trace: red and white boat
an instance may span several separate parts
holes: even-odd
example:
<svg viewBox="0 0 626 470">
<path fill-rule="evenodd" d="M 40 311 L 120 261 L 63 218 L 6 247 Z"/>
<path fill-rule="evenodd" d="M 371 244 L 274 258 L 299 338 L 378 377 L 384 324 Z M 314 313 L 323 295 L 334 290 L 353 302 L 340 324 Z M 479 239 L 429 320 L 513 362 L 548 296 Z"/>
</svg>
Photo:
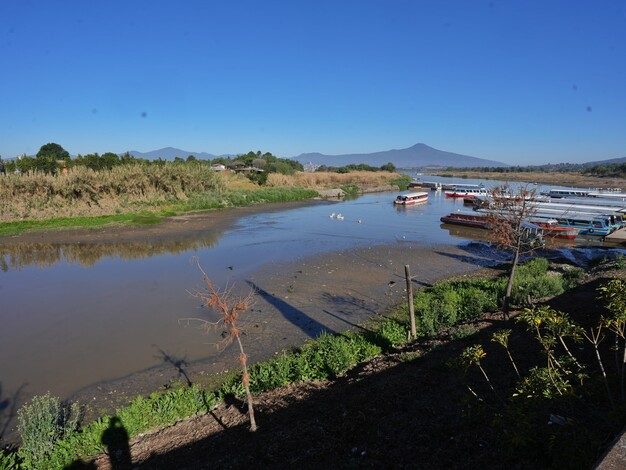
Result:
<svg viewBox="0 0 626 470">
<path fill-rule="evenodd" d="M 402 205 L 412 205 L 420 203 L 426 202 L 428 198 L 428 192 L 414 192 L 410 193 L 398 195 L 394 202 L 395 204 Z"/>
<path fill-rule="evenodd" d="M 574 227 L 569 227 L 558 225 L 558 221 L 556 219 L 552 219 L 530 218 L 531 223 L 540 227 L 544 229 L 544 235 L 554 238 L 574 240 L 579 234 L 580 230 Z"/>
<path fill-rule="evenodd" d="M 487 196 L 488 192 L 486 188 L 482 187 L 478 187 L 472 188 L 468 187 L 462 188 L 463 187 L 452 190 L 445 191 L 445 198 L 474 198 L 482 196 Z"/>
</svg>

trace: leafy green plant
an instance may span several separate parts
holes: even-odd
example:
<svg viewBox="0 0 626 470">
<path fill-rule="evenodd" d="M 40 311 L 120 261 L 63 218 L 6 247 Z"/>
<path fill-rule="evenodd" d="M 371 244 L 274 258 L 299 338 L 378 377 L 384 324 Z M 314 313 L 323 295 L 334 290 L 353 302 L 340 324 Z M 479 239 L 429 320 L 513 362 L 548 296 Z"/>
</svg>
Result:
<svg viewBox="0 0 626 470">
<path fill-rule="evenodd" d="M 77 429 L 80 416 L 80 407 L 78 403 L 62 404 L 58 398 L 48 394 L 41 396 L 34 396 L 30 402 L 22 406 L 18 411 L 18 431 L 22 440 L 22 445 L 19 451 L 19 455 L 27 466 L 35 468 L 45 468 L 44 461 L 54 449 L 57 441 L 69 435 Z"/>
<path fill-rule="evenodd" d="M 453 340 L 457 340 L 466 338 L 471 336 L 477 333 L 478 329 L 471 325 L 460 325 L 452 329 L 450 333 L 450 338 Z"/>
<path fill-rule="evenodd" d="M 614 333 L 616 359 L 618 364 L 620 379 L 620 387 L 622 400 L 626 399 L 626 328 L 626 281 L 622 279 L 613 279 L 599 288 L 600 297 L 604 302 L 610 313 L 601 318 L 601 324 Z"/>
<path fill-rule="evenodd" d="M 346 185 L 342 185 L 341 188 L 343 190 L 347 197 L 353 197 L 358 195 L 360 190 L 357 184 L 348 184 Z"/>
<path fill-rule="evenodd" d="M 576 267 L 568 268 L 562 275 L 563 285 L 564 290 L 568 290 L 576 286 L 584 277 L 584 269 Z"/>
<path fill-rule="evenodd" d="M 570 388 L 568 377 L 581 373 L 581 366 L 571 352 L 564 339 L 568 338 L 578 342 L 583 336 L 581 328 L 569 319 L 568 315 L 547 306 L 541 306 L 531 309 L 526 309 L 518 316 L 516 320 L 525 324 L 528 330 L 532 332 L 543 348 L 547 360 L 546 371 L 556 391 L 561 394 L 566 393 Z M 568 355 L 564 358 L 557 355 L 557 348 L 558 343 Z"/>
<path fill-rule="evenodd" d="M 407 341 L 407 327 L 395 320 L 391 319 L 386 319 L 378 326 L 377 333 L 386 344 L 393 347 L 403 343 Z"/>
<path fill-rule="evenodd" d="M 476 344 L 465 349 L 462 353 L 460 358 L 462 362 L 468 368 L 472 365 L 474 365 L 480 370 L 482 374 L 495 396 L 500 400 L 500 398 L 493 385 L 485 370 L 482 365 L 482 360 L 486 358 L 487 355 L 483 348 L 481 344 Z"/>
<path fill-rule="evenodd" d="M 568 379 L 561 373 L 547 367 L 533 367 L 521 380 L 516 388 L 514 397 L 536 398 L 541 397 L 549 399 L 553 399 L 560 398 L 566 392 L 571 390 L 571 385 Z"/>
<path fill-rule="evenodd" d="M 0 470 L 18 470 L 20 467 L 20 465 L 17 453 L 13 452 L 7 452 L 0 450 Z"/>
<path fill-rule="evenodd" d="M 411 183 L 411 177 L 407 175 L 403 174 L 400 174 L 396 177 L 395 177 L 388 181 L 390 185 L 394 185 L 398 186 L 400 191 L 405 191 L 408 187 L 409 183 Z"/>
<path fill-rule="evenodd" d="M 509 347 L 509 341 L 511 330 L 498 330 L 492 334 L 491 341 L 495 342 L 503 346 L 507 353 L 509 359 L 516 373 L 518 378 L 520 378 L 520 374 L 516 364 L 511 354 Z"/>
</svg>

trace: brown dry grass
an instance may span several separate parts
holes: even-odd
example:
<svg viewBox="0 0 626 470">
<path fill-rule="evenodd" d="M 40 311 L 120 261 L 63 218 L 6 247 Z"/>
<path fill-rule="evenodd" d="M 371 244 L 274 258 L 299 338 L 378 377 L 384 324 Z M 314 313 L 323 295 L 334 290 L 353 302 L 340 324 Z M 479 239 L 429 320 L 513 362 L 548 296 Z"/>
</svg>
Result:
<svg viewBox="0 0 626 470">
<path fill-rule="evenodd" d="M 304 172 L 298 172 L 293 175 L 285 175 L 274 173 L 268 175 L 267 185 L 277 187 L 302 187 L 308 189 L 321 189 L 336 188 L 341 186 L 350 185 L 381 186 L 389 184 L 390 180 L 397 176 L 395 173 L 381 171 L 377 172 L 356 171 L 348 173 Z"/>
<path fill-rule="evenodd" d="M 88 217 L 120 213 L 135 212 L 144 209 L 153 209 L 169 202 L 184 201 L 191 193 L 211 191 L 220 194 L 226 190 L 229 177 L 221 174 L 217 174 L 204 165 L 185 165 L 170 164 L 162 166 L 128 165 L 116 167 L 109 171 L 97 172 L 84 167 L 72 168 L 69 173 L 56 176 L 39 173 L 32 173 L 21 175 L 10 175 L 0 179 L 0 221 L 5 222 L 21 220 L 40 220 L 52 217 Z"/>
</svg>

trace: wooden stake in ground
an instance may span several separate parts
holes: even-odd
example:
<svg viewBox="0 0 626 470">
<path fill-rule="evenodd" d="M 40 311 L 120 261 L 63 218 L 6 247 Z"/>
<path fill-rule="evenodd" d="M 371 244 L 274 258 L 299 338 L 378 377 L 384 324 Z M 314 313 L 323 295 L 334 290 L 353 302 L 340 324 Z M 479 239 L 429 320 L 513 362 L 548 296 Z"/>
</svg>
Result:
<svg viewBox="0 0 626 470">
<path fill-rule="evenodd" d="M 407 289 L 407 298 L 410 317 L 411 331 L 411 339 L 416 339 L 416 325 L 414 309 L 413 295 L 413 291 L 409 265 L 405 265 L 405 273 Z"/>
</svg>

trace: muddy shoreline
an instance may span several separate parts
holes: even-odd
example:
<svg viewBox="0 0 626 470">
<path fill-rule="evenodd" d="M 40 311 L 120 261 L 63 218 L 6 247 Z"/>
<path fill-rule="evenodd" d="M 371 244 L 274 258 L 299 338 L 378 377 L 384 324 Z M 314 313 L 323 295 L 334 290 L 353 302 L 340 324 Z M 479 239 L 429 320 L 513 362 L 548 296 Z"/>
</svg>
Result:
<svg viewBox="0 0 626 470">
<path fill-rule="evenodd" d="M 489 253 L 481 253 L 481 244 L 469 243 L 459 246 L 445 245 L 420 246 L 399 242 L 397 243 L 316 255 L 288 262 L 268 264 L 247 278 L 245 288 L 255 289 L 255 303 L 243 320 L 244 342 L 251 363 L 266 360 L 283 351 L 299 346 L 308 339 L 317 337 L 322 331 L 335 332 L 360 329 L 369 318 L 387 314 L 389 308 L 405 300 L 406 290 L 404 266 L 409 264 L 415 289 L 426 287 L 439 280 L 453 276 L 468 275 L 498 263 Z M 82 390 L 69 398 L 89 405 L 88 419 L 114 412 L 116 408 L 129 402 L 133 397 L 169 388 L 175 383 L 209 385 L 218 383 L 221 376 L 238 367 L 237 350 L 231 346 L 209 359 L 188 363 L 182 358 L 164 356 L 162 365 L 115 380 L 99 383 Z"/>
</svg>

